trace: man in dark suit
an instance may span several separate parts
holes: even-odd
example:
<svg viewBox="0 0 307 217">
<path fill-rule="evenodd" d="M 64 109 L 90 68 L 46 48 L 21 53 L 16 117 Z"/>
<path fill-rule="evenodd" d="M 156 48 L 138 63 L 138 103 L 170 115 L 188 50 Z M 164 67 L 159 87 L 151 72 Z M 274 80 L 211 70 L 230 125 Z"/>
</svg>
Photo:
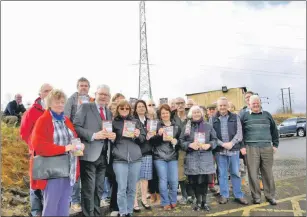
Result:
<svg viewBox="0 0 307 217">
<path fill-rule="evenodd" d="M 21 117 L 22 115 L 26 110 L 23 104 L 22 103 L 22 98 L 21 94 L 16 94 L 15 96 L 15 100 L 9 102 L 3 114 L 3 121 L 9 125 L 10 126 L 19 125 L 21 121 Z"/>
<path fill-rule="evenodd" d="M 107 153 L 109 140 L 114 140 L 116 136 L 115 133 L 108 133 L 102 129 L 102 120 L 112 120 L 112 112 L 106 107 L 110 99 L 110 88 L 106 85 L 99 85 L 95 94 L 95 102 L 93 103 L 82 104 L 76 114 L 74 121 L 75 129 L 82 142 L 85 145 L 84 154 L 80 159 L 80 167 L 82 188 L 81 189 L 81 201 L 83 214 L 86 216 L 101 216 L 100 206 L 100 202 L 103 189 L 105 175 L 107 163 Z"/>
</svg>

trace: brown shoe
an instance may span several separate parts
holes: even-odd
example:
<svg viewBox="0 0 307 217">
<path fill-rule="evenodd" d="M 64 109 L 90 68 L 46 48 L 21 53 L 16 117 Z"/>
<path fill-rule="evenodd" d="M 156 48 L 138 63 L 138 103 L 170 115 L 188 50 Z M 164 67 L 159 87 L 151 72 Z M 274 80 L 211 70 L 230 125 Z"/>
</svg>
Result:
<svg viewBox="0 0 307 217">
<path fill-rule="evenodd" d="M 219 203 L 222 204 L 226 204 L 228 202 L 228 198 L 223 197 L 221 196 L 219 200 Z"/>
<path fill-rule="evenodd" d="M 162 208 L 166 211 L 169 211 L 173 208 L 169 205 L 167 205 Z"/>
<path fill-rule="evenodd" d="M 157 198 L 156 193 L 152 193 L 154 194 L 151 194 L 150 198 L 151 204 L 154 204 L 156 202 Z"/>
<path fill-rule="evenodd" d="M 235 198 L 235 201 L 243 205 L 248 205 L 248 201 L 244 198 Z"/>
<path fill-rule="evenodd" d="M 161 201 L 160 194 L 156 193 L 156 202 L 154 203 L 159 204 L 161 203 Z"/>
<path fill-rule="evenodd" d="M 176 205 L 177 204 L 172 204 L 170 205 L 172 209 L 175 209 Z"/>
</svg>

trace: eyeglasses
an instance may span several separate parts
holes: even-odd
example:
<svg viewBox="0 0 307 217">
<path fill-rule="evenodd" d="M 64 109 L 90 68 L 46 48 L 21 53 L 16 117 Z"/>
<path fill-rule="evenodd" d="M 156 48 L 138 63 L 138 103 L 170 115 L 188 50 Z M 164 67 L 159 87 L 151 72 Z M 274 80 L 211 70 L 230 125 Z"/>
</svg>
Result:
<svg viewBox="0 0 307 217">
<path fill-rule="evenodd" d="M 125 111 L 123 110 L 129 111 L 131 109 L 129 108 L 122 108 L 124 107 L 120 108 L 120 110 Z"/>
<path fill-rule="evenodd" d="M 178 102 L 175 104 L 179 105 L 183 105 L 185 103 L 183 102 Z"/>
<path fill-rule="evenodd" d="M 155 106 L 155 104 L 148 104 L 148 106 Z"/>
</svg>

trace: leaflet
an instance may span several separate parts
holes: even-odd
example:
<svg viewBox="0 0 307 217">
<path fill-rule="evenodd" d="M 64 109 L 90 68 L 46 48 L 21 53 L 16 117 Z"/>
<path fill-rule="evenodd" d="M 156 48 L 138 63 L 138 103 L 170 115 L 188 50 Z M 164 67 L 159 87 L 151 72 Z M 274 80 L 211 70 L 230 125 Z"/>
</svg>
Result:
<svg viewBox="0 0 307 217">
<path fill-rule="evenodd" d="M 136 122 L 134 121 L 124 121 L 123 133 L 122 135 L 123 137 L 134 138 L 134 134 Z"/>
</svg>

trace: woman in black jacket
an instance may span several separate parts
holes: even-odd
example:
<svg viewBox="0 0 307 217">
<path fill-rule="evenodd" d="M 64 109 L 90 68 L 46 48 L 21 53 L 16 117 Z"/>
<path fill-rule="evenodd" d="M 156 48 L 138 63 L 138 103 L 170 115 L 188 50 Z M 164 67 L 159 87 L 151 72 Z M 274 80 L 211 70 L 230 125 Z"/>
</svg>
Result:
<svg viewBox="0 0 307 217">
<path fill-rule="evenodd" d="M 135 197 L 136 185 L 139 178 L 141 165 L 142 155 L 141 151 L 140 146 L 144 143 L 146 135 L 144 129 L 143 129 L 139 120 L 135 119 L 131 116 L 131 107 L 127 100 L 122 100 L 117 104 L 116 115 L 112 124 L 113 128 L 113 132 L 117 133 L 115 141 L 112 141 L 113 168 L 116 176 L 116 180 L 118 184 L 117 199 L 119 210 L 119 216 L 126 216 L 132 215 L 133 211 L 133 206 Z"/>
<path fill-rule="evenodd" d="M 178 151 L 180 148 L 179 144 L 179 140 L 181 129 L 175 122 L 171 120 L 171 111 L 169 105 L 164 104 L 159 107 L 159 112 L 161 119 L 157 127 L 157 135 L 150 137 L 150 142 L 153 146 L 154 158 L 154 163 L 157 170 L 158 175 L 159 179 L 159 190 L 161 198 L 161 206 L 163 206 L 165 210 L 169 210 L 176 207 L 177 199 L 178 175 Z M 173 131 L 171 138 L 166 136 L 167 128 Z M 168 192 L 168 186 L 170 187 Z"/>
<path fill-rule="evenodd" d="M 141 146 L 142 157 L 142 161 L 140 173 L 140 182 L 138 182 L 136 189 L 136 195 L 134 205 L 134 211 L 136 212 L 140 212 L 140 209 L 138 205 L 138 198 L 137 198 L 139 186 L 141 186 L 141 202 L 142 206 L 146 209 L 151 209 L 151 205 L 147 204 L 148 181 L 152 179 L 153 174 L 152 159 L 152 147 L 147 138 Z M 147 136 L 147 125 L 148 119 L 146 115 L 148 111 L 147 109 L 146 102 L 142 100 L 138 100 L 135 104 L 133 116 L 141 122 L 141 125 Z"/>
</svg>

